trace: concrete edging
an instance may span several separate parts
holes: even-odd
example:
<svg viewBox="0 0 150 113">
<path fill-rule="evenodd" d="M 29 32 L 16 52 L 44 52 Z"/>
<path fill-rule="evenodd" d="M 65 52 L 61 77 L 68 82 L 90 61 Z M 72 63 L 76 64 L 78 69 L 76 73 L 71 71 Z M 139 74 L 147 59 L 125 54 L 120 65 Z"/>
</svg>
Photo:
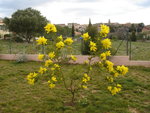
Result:
<svg viewBox="0 0 150 113">
<path fill-rule="evenodd" d="M 134 61 L 130 60 L 132 61 L 129 60 L 129 56 L 112 56 L 111 58 L 110 56 L 110 61 L 112 61 L 115 65 L 119 65 L 132 66 L 139 66 L 150 67 L 150 61 Z M 18 57 L 22 57 L 24 56 L 27 60 L 28 61 L 41 61 L 37 59 L 38 55 L 39 54 L 24 54 L 26 55 L 22 54 L 0 54 L 0 59 L 5 60 L 16 60 L 20 58 Z M 85 55 L 74 55 L 77 57 L 77 61 L 75 62 L 71 62 L 69 63 L 78 64 L 83 64 L 86 59 L 87 61 L 89 56 Z M 94 62 L 98 61 L 98 57 L 96 57 L 93 59 L 93 63 Z"/>
</svg>

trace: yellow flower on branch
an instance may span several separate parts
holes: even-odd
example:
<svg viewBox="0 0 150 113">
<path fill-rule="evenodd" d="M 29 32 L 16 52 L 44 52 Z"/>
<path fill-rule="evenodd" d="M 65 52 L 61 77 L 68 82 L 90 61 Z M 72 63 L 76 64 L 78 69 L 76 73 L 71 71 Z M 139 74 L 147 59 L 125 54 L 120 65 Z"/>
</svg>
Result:
<svg viewBox="0 0 150 113">
<path fill-rule="evenodd" d="M 87 80 L 88 82 L 90 79 L 90 78 L 85 72 L 84 76 Z"/>
<path fill-rule="evenodd" d="M 90 50 L 91 51 L 95 52 L 97 50 L 96 43 L 95 43 L 91 41 L 90 42 L 90 46 L 89 44 Z"/>
<path fill-rule="evenodd" d="M 43 54 L 39 54 L 38 57 L 39 60 L 43 60 L 43 59 L 45 55 Z"/>
<path fill-rule="evenodd" d="M 117 66 L 116 70 L 121 74 L 124 75 L 128 72 L 128 68 L 123 65 L 121 66 Z"/>
<path fill-rule="evenodd" d="M 37 45 L 46 45 L 47 43 L 47 39 L 43 36 L 44 37 L 40 37 L 35 41 L 37 41 Z"/>
<path fill-rule="evenodd" d="M 114 87 L 111 91 L 112 95 L 114 95 L 118 92 L 119 92 L 118 88 L 116 87 Z"/>
<path fill-rule="evenodd" d="M 82 88 L 87 89 L 87 86 L 83 85 L 82 84 Z"/>
<path fill-rule="evenodd" d="M 51 79 L 52 79 L 52 81 L 56 82 L 57 81 L 56 77 L 53 76 Z"/>
<path fill-rule="evenodd" d="M 104 37 L 108 37 L 107 36 L 110 31 L 110 30 L 109 26 L 103 24 L 101 25 L 100 26 L 100 36 L 104 38 Z"/>
<path fill-rule="evenodd" d="M 76 57 L 72 55 L 70 56 L 71 60 L 76 61 L 77 59 L 77 57 Z"/>
<path fill-rule="evenodd" d="M 51 83 L 50 82 L 49 86 L 51 89 L 55 87 L 55 84 Z"/>
<path fill-rule="evenodd" d="M 119 84 L 117 84 L 117 87 L 121 88 L 122 86 Z"/>
<path fill-rule="evenodd" d="M 106 76 L 108 77 L 106 77 L 108 81 L 112 83 L 114 80 L 112 77 Z"/>
<path fill-rule="evenodd" d="M 85 33 L 82 35 L 80 36 L 84 38 L 82 39 L 86 41 L 89 40 L 91 38 L 88 33 L 89 32 Z"/>
<path fill-rule="evenodd" d="M 33 85 L 34 85 L 35 79 L 29 79 L 28 82 L 28 84 Z"/>
<path fill-rule="evenodd" d="M 106 56 L 111 56 L 111 52 L 109 51 L 107 51 L 105 52 Z"/>
<path fill-rule="evenodd" d="M 112 44 L 110 40 L 110 39 L 107 38 L 107 39 L 102 40 L 101 42 L 104 49 L 108 49 L 111 48 L 111 44 Z"/>
<path fill-rule="evenodd" d="M 52 71 L 54 71 L 56 69 L 53 67 L 49 69 Z"/>
<path fill-rule="evenodd" d="M 110 92 L 112 90 L 112 86 L 108 86 L 107 88 Z"/>
<path fill-rule="evenodd" d="M 41 66 L 38 72 L 41 74 L 42 74 L 47 71 L 47 69 L 42 67 Z"/>
<path fill-rule="evenodd" d="M 50 59 L 53 59 L 55 56 L 55 52 L 50 52 L 48 55 Z"/>
<path fill-rule="evenodd" d="M 60 68 L 59 64 L 54 64 L 55 69 L 56 68 Z"/>
<path fill-rule="evenodd" d="M 64 43 L 67 45 L 71 45 L 73 42 L 72 38 L 70 37 L 68 37 L 68 38 L 64 40 Z"/>
<path fill-rule="evenodd" d="M 110 94 L 114 95 L 121 91 L 121 87 L 123 87 L 119 84 L 118 83 L 116 87 L 108 86 L 107 89 L 112 93 Z"/>
<path fill-rule="evenodd" d="M 38 74 L 34 72 L 35 73 L 29 73 L 27 76 L 27 80 L 30 85 L 34 85 L 35 79 L 38 75 Z"/>
<path fill-rule="evenodd" d="M 113 75 L 114 77 L 118 77 L 119 75 L 119 73 L 117 71 L 113 71 Z"/>
<path fill-rule="evenodd" d="M 83 76 L 82 81 L 84 83 L 88 83 L 86 82 L 90 81 L 90 76 L 89 78 L 88 74 L 85 73 L 83 74 L 84 78 Z"/>
<path fill-rule="evenodd" d="M 107 68 L 109 72 L 113 72 L 114 68 L 113 69 L 114 64 L 110 61 L 106 60 L 105 62 L 107 66 L 105 67 Z"/>
<path fill-rule="evenodd" d="M 100 58 L 103 62 L 103 60 L 106 60 L 106 53 L 102 53 L 100 54 Z"/>
<path fill-rule="evenodd" d="M 87 83 L 88 80 L 87 79 L 83 77 L 82 82 Z"/>
<path fill-rule="evenodd" d="M 52 64 L 53 64 L 53 61 L 49 59 L 50 60 L 46 60 L 45 63 L 46 68 L 47 67 Z"/>
<path fill-rule="evenodd" d="M 62 35 L 61 35 L 56 38 L 60 41 L 63 41 L 63 39 Z"/>
<path fill-rule="evenodd" d="M 47 33 L 53 32 L 57 32 L 57 30 L 54 24 L 52 24 L 48 23 L 44 28 Z"/>
<path fill-rule="evenodd" d="M 61 41 L 57 43 L 56 44 L 57 49 L 60 49 L 64 47 L 66 45 Z"/>
<path fill-rule="evenodd" d="M 85 59 L 84 64 L 88 64 L 89 62 L 90 61 L 86 60 Z"/>
</svg>

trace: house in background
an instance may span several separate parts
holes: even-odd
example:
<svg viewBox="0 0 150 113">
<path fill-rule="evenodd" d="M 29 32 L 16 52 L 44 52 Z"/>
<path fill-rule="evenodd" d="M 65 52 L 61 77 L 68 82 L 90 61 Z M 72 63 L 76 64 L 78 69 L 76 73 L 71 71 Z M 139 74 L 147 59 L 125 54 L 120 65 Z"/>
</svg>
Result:
<svg viewBox="0 0 150 113">
<path fill-rule="evenodd" d="M 143 35 L 144 33 L 144 37 L 142 38 L 150 40 L 150 25 L 145 26 L 142 30 Z"/>
<path fill-rule="evenodd" d="M 10 34 L 9 30 L 8 30 L 3 22 L 3 20 L 0 16 L 0 38 L 4 38 L 5 33 L 6 34 Z"/>
</svg>

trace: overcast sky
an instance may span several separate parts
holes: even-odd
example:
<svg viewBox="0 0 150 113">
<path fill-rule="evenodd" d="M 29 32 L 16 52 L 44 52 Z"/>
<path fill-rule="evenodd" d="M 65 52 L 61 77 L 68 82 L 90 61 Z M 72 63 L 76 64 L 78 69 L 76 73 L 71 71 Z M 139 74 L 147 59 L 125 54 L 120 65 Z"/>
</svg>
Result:
<svg viewBox="0 0 150 113">
<path fill-rule="evenodd" d="M 18 9 L 24 9 L 30 7 L 31 7 L 40 11 L 42 15 L 47 17 L 48 20 L 55 24 L 69 23 L 76 22 L 74 23 L 88 24 L 88 21 L 90 17 L 92 22 L 93 23 L 108 22 L 108 18 L 109 19 L 113 22 L 126 23 L 130 22 L 133 23 L 140 23 L 142 22 L 147 25 L 150 24 L 150 0 L 0 0 L 0 17 L 11 17 L 12 13 Z"/>
</svg>

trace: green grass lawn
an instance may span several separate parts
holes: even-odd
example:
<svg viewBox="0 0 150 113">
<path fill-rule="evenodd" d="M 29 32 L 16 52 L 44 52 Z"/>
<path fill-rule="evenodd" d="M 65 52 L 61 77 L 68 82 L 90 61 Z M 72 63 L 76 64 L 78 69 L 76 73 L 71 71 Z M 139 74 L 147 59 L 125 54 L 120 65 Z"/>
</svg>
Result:
<svg viewBox="0 0 150 113">
<path fill-rule="evenodd" d="M 150 42 L 132 42 L 131 45 L 132 43 L 132 48 L 131 59 L 134 60 L 150 60 Z M 11 48 L 11 50 L 13 54 L 23 53 L 30 54 L 37 54 L 41 52 L 41 47 L 36 45 L 35 43 L 29 43 L 31 44 L 25 43 L 20 43 L 12 42 L 11 45 L 12 50 Z M 5 53 L 3 54 L 10 53 L 10 42 L 8 41 L 0 40 L 0 53 Z M 73 54 L 76 55 L 80 55 L 81 53 L 81 42 L 79 41 L 75 41 L 73 44 L 73 49 L 74 47 Z M 124 41 L 120 47 L 116 55 L 126 55 L 126 42 Z M 114 53 L 118 47 L 121 42 L 121 40 L 114 40 L 112 41 L 113 53 Z M 46 51 L 51 50 L 51 48 L 54 48 L 50 46 L 50 47 L 47 46 L 46 48 L 50 48 L 45 50 L 48 50 Z"/>
<path fill-rule="evenodd" d="M 49 89 L 47 85 L 42 82 L 39 82 L 33 86 L 27 84 L 26 77 L 27 74 L 36 70 L 38 70 L 41 63 L 37 62 L 17 63 L 13 61 L 0 61 L 0 113 L 72 113 L 129 113 L 150 113 L 150 68 L 140 67 L 129 67 L 129 73 L 125 76 L 118 79 L 118 83 L 122 84 L 123 88 L 121 92 L 117 95 L 113 96 L 106 90 L 107 84 L 106 80 L 104 79 L 107 73 L 103 71 L 99 71 L 97 67 L 94 68 L 93 79 L 91 81 L 87 90 L 80 92 L 81 95 L 87 97 L 87 101 L 81 99 L 82 103 L 77 101 L 74 107 L 64 104 L 70 99 L 70 95 L 61 85 L 61 83 L 58 83 L 57 87 L 51 90 Z M 81 69 L 85 65 L 71 65 L 67 64 L 69 65 L 64 65 L 64 71 L 68 77 L 72 68 Z M 76 98 L 80 99 L 80 95 Z"/>
</svg>

